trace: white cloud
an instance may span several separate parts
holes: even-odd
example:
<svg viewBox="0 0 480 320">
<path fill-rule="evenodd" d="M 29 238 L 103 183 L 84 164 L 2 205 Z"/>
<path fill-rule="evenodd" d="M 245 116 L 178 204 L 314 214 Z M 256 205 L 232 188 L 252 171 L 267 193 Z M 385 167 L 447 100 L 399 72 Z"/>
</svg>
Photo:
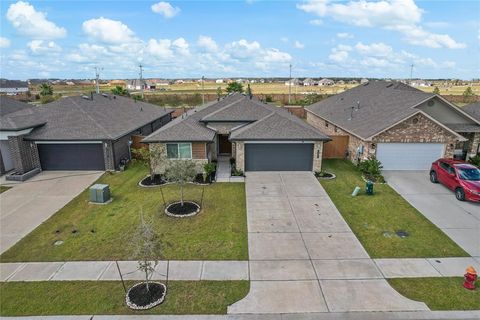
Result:
<svg viewBox="0 0 480 320">
<path fill-rule="evenodd" d="M 383 43 L 373 43 L 369 45 L 363 44 L 362 42 L 358 42 L 355 46 L 355 48 L 360 54 L 365 55 L 383 57 L 391 55 L 393 52 L 393 48 L 390 46 Z"/>
<path fill-rule="evenodd" d="M 247 59 L 258 55 L 261 49 L 260 45 L 257 41 L 249 42 L 244 39 L 240 39 L 242 40 L 232 42 L 226 45 L 227 52 L 235 59 Z"/>
<path fill-rule="evenodd" d="M 200 35 L 197 41 L 197 45 L 204 50 L 208 52 L 217 52 L 218 50 L 218 46 L 216 42 L 210 37 Z"/>
<path fill-rule="evenodd" d="M 319 26 L 323 25 L 323 21 L 320 19 L 312 19 L 314 20 L 310 20 L 309 23 L 312 25 Z"/>
<path fill-rule="evenodd" d="M 6 48 L 10 47 L 11 43 L 11 41 L 9 39 L 4 37 L 0 37 L 0 48 Z"/>
<path fill-rule="evenodd" d="M 172 42 L 172 46 L 176 52 L 180 54 L 185 56 L 190 54 L 189 49 L 189 45 L 185 39 L 183 38 L 178 38 Z"/>
<path fill-rule="evenodd" d="M 288 62 L 292 60 L 292 58 L 289 53 L 279 51 L 278 49 L 268 49 L 264 51 L 264 55 L 263 59 L 265 62 L 278 63 L 284 63 Z"/>
<path fill-rule="evenodd" d="M 339 38 L 346 39 L 353 38 L 353 35 L 349 33 L 345 32 L 341 32 L 343 33 L 338 33 L 335 35 Z"/>
<path fill-rule="evenodd" d="M 146 53 L 150 54 L 158 58 L 164 59 L 168 59 L 173 58 L 173 52 L 171 46 L 171 40 L 167 39 L 160 39 L 158 40 L 154 39 L 150 39 L 145 49 Z"/>
<path fill-rule="evenodd" d="M 37 11 L 34 7 L 27 2 L 19 1 L 10 5 L 7 11 L 6 16 L 7 20 L 17 29 L 20 34 L 38 39 L 51 39 L 65 37 L 67 33 L 66 29 L 62 27 L 59 27 L 54 23 L 48 20 L 45 13 Z"/>
<path fill-rule="evenodd" d="M 120 43 L 133 42 L 138 40 L 134 36 L 134 32 L 126 25 L 119 21 L 109 19 L 101 17 L 97 19 L 91 19 L 83 22 L 82 28 L 85 33 L 89 36 L 97 40 L 107 43 L 113 43 L 111 44 Z"/>
<path fill-rule="evenodd" d="M 27 45 L 27 46 L 33 54 L 44 54 L 49 53 L 49 54 L 58 52 L 62 51 L 62 48 L 57 44 L 53 41 L 35 40 L 31 40 Z"/>
<path fill-rule="evenodd" d="M 153 12 L 163 15 L 166 18 L 171 18 L 177 15 L 181 10 L 177 7 L 173 7 L 170 3 L 162 1 L 152 5 L 151 8 Z"/>
<path fill-rule="evenodd" d="M 435 48 L 445 47 L 452 49 L 464 48 L 466 44 L 457 42 L 447 34 L 438 34 L 425 30 L 420 24 L 422 18 L 423 10 L 417 6 L 413 0 L 389 0 L 373 1 L 363 0 L 346 2 L 346 3 L 333 2 L 329 0 L 309 0 L 301 4 L 297 4 L 297 8 L 306 12 L 314 14 L 320 17 L 330 16 L 335 20 L 348 24 L 361 27 L 378 27 L 399 32 L 404 35 L 405 40 L 410 44 Z"/>
<path fill-rule="evenodd" d="M 336 63 L 342 63 L 346 62 L 349 58 L 349 52 L 353 49 L 349 46 L 340 44 L 331 50 L 331 54 L 329 55 L 329 59 Z"/>
<path fill-rule="evenodd" d="M 294 43 L 294 47 L 298 49 L 304 49 L 305 45 L 302 43 L 298 41 L 295 41 Z"/>
<path fill-rule="evenodd" d="M 285 43 L 286 43 L 290 40 L 286 37 L 281 37 L 280 40 L 281 41 Z"/>
</svg>

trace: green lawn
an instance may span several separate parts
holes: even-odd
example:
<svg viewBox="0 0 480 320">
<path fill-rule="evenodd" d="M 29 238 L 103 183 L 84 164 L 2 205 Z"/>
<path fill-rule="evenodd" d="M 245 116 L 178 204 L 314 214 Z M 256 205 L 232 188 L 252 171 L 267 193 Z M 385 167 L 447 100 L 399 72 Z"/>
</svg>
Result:
<svg viewBox="0 0 480 320">
<path fill-rule="evenodd" d="M 132 260 L 132 232 L 139 225 L 141 208 L 145 215 L 152 216 L 162 244 L 163 259 L 176 260 L 248 260 L 248 254 L 245 195 L 244 183 L 216 183 L 206 187 L 190 184 L 186 185 L 185 198 L 200 202 L 204 190 L 203 209 L 197 216 L 189 218 L 173 218 L 165 215 L 161 193 L 162 188 L 167 203 L 179 199 L 179 189 L 177 185 L 169 185 L 153 188 L 143 188 L 136 185 L 146 174 L 146 169 L 138 165 L 129 167 L 125 172 L 107 173 L 100 178 L 98 182 L 110 184 L 113 202 L 107 205 L 94 205 L 88 203 L 88 190 L 85 191 L 6 252 L 0 256 L 1 262 L 24 261 L 106 260 Z M 64 240 L 63 244 L 59 246 L 53 245 L 56 240 Z"/>
<path fill-rule="evenodd" d="M 422 301 L 426 303 L 431 310 L 480 310 L 480 291 L 477 283 L 477 289 L 474 291 L 468 290 L 462 287 L 463 282 L 463 278 L 459 277 L 447 277 L 443 278 L 409 278 L 389 279 L 388 281 L 392 286 L 396 290 L 404 296 L 413 300 Z"/>
<path fill-rule="evenodd" d="M 10 189 L 11 187 L 4 186 L 0 186 L 0 193 L 2 193 Z"/>
<path fill-rule="evenodd" d="M 4 282 L 0 283 L 1 316 L 59 315 L 124 314 L 225 314 L 228 306 L 244 297 L 249 292 L 249 281 L 171 281 L 167 283 L 167 294 L 164 302 L 160 305 L 147 311 L 134 311 L 125 306 L 125 295 L 121 281 L 65 281 L 51 282 Z M 129 280 L 127 288 L 135 283 Z"/>
<path fill-rule="evenodd" d="M 361 175 L 354 165 L 347 161 L 341 160 L 324 160 L 323 170 L 335 173 L 338 177 L 333 180 L 319 180 L 340 212 L 372 258 L 438 257 L 463 256 L 469 255 L 439 229 L 414 208 L 396 192 L 386 184 L 378 184 L 374 186 L 375 196 L 368 196 L 364 194 L 365 182 L 361 179 Z M 359 186 L 363 189 L 359 196 L 353 198 L 351 194 L 355 186 Z M 409 233 L 408 238 L 401 238 L 395 235 L 396 230 L 403 230 Z"/>
</svg>

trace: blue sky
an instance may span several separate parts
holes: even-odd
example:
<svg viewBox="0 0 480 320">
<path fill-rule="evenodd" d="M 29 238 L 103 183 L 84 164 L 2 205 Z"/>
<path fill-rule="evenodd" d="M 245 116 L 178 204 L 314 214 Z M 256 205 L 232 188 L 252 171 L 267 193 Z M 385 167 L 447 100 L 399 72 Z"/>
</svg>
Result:
<svg viewBox="0 0 480 320">
<path fill-rule="evenodd" d="M 317 0 L 295 1 L 271 1 L 251 0 L 243 1 L 2 1 L 0 38 L 1 64 L 0 76 L 12 79 L 43 78 L 92 78 L 95 66 L 103 67 L 102 78 L 134 78 L 138 76 L 138 63 L 145 65 L 145 77 L 181 78 L 186 77 L 255 77 L 288 76 L 288 65 L 293 64 L 293 75 L 297 77 L 375 77 L 404 78 L 410 76 L 410 65 L 414 63 L 414 77 L 429 78 L 458 78 L 467 79 L 480 78 L 480 1 L 353 0 L 349 1 Z"/>
</svg>

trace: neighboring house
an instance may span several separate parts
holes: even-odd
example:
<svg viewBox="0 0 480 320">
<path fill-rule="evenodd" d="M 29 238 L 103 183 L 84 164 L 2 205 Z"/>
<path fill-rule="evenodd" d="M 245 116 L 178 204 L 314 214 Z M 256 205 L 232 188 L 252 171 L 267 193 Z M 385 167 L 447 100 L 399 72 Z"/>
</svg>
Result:
<svg viewBox="0 0 480 320">
<path fill-rule="evenodd" d="M 314 86 L 316 83 L 313 79 L 309 78 L 305 79 L 303 82 L 303 86 Z"/>
<path fill-rule="evenodd" d="M 432 86 L 432 83 L 424 80 L 418 79 L 417 80 L 413 80 L 411 83 L 412 86 L 414 86 L 427 87 Z"/>
<path fill-rule="evenodd" d="M 356 87 L 306 107 L 307 122 L 330 135 L 333 141 L 325 144 L 324 154 L 326 158 L 348 158 L 355 162 L 366 158 L 371 155 L 375 156 L 382 162 L 384 169 L 409 170 L 427 170 L 432 162 L 441 157 L 453 157 L 459 145 L 465 143 L 468 155 L 474 154 L 478 148 L 479 121 L 438 95 L 424 92 L 399 82 L 373 81 Z M 465 158 L 467 154 L 458 156 Z"/>
<path fill-rule="evenodd" d="M 152 81 L 147 81 L 149 80 L 145 81 L 145 89 L 150 90 L 155 90 L 156 88 L 156 82 Z"/>
<path fill-rule="evenodd" d="M 154 169 L 158 173 L 163 173 L 168 165 L 169 160 L 184 159 L 193 159 L 197 164 L 197 170 L 202 173 L 204 164 L 215 160 L 222 155 L 236 159 L 236 168 L 243 171 L 316 171 L 321 170 L 323 142 L 330 140 L 326 135 L 284 109 L 260 102 L 255 97 L 251 98 L 239 93 L 234 93 L 217 102 L 209 103 L 207 106 L 191 110 L 158 130 L 147 137 L 142 141 L 150 144 L 150 148 L 158 148 L 167 159 L 160 166 Z"/>
<path fill-rule="evenodd" d="M 130 142 L 134 135 L 146 136 L 171 121 L 171 112 L 157 106 L 128 98 L 106 94 L 93 94 L 89 96 L 67 97 L 42 106 L 36 107 L 15 101 L 6 97 L 1 97 L 1 104 L 2 116 L 0 122 L 0 132 L 2 159 L 4 169 L 2 173 L 14 169 L 15 174 L 13 178 L 31 172 L 35 173 L 41 170 L 113 170 L 119 167 L 122 159 L 130 159 Z"/>
<path fill-rule="evenodd" d="M 465 146 L 468 151 L 468 155 L 471 156 L 480 155 L 480 130 L 476 128 L 478 131 L 475 132 L 473 137 L 470 137 L 469 141 L 473 142 L 469 146 Z M 469 114 L 470 116 L 474 118 L 478 121 L 480 121 L 480 102 L 476 102 L 478 103 L 473 103 L 463 107 L 462 110 Z"/>
<path fill-rule="evenodd" d="M 319 80 L 318 83 L 319 86 L 332 86 L 336 83 L 334 81 L 330 79 L 324 79 L 326 78 Z"/>
<path fill-rule="evenodd" d="M 360 84 L 365 84 L 369 82 L 370 81 L 366 78 L 362 78 L 360 81 Z"/>
<path fill-rule="evenodd" d="M 134 79 L 132 80 L 128 80 L 126 86 L 128 90 L 141 90 L 143 85 L 143 88 L 145 88 L 145 83 L 143 80 L 142 82 L 138 79 Z"/>
<path fill-rule="evenodd" d="M 224 82 L 224 80 L 222 79 L 216 79 L 215 82 L 217 84 L 223 84 Z"/>
<path fill-rule="evenodd" d="M 25 93 L 29 91 L 28 83 L 26 81 L 10 80 L 4 79 L 0 79 L 0 94 L 15 95 L 22 93 Z"/>
<path fill-rule="evenodd" d="M 298 83 L 300 83 L 298 79 L 294 78 L 296 79 L 293 79 L 285 81 L 285 85 L 288 86 L 295 86 L 300 84 Z"/>
</svg>

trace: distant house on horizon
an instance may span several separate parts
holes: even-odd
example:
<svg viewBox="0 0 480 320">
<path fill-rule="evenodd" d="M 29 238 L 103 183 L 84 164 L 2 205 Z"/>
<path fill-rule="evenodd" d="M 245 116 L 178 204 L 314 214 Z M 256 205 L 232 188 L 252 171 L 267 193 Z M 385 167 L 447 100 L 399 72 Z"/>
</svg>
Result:
<svg viewBox="0 0 480 320">
<path fill-rule="evenodd" d="M 0 79 L 0 93 L 2 94 L 11 95 L 15 95 L 25 93 L 29 91 L 28 83 L 25 81 L 14 80 Z"/>
<path fill-rule="evenodd" d="M 307 79 L 303 80 L 303 86 L 314 86 L 316 83 L 313 79 L 309 78 L 305 78 Z"/>
<path fill-rule="evenodd" d="M 366 78 L 362 78 L 360 81 L 360 84 L 364 84 L 369 82 L 370 81 Z"/>
<path fill-rule="evenodd" d="M 318 85 L 321 86 L 332 86 L 336 83 L 333 80 L 324 78 L 319 81 L 318 80 Z"/>
<path fill-rule="evenodd" d="M 127 89 L 130 90 L 142 90 L 142 87 L 145 88 L 145 83 L 143 80 L 141 83 L 139 79 L 134 79 L 132 80 L 128 80 L 127 83 Z"/>
</svg>

